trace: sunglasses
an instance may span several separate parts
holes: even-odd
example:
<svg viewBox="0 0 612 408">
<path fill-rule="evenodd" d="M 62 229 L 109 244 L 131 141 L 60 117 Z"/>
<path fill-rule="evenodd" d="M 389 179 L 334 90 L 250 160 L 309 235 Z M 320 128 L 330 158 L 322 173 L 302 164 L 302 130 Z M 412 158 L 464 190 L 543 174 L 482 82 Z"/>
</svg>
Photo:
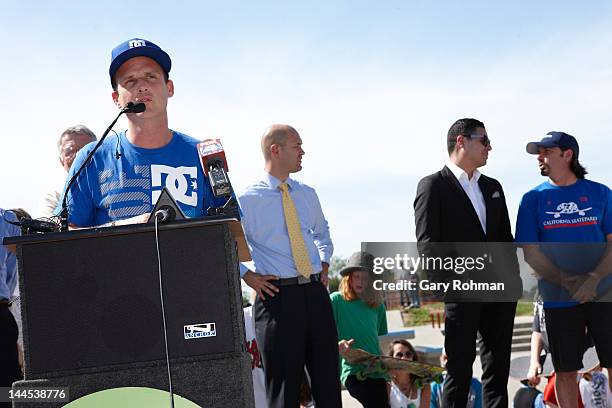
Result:
<svg viewBox="0 0 612 408">
<path fill-rule="evenodd" d="M 491 142 L 491 139 L 489 139 L 488 135 L 476 134 L 471 134 L 467 135 L 463 135 L 471 139 L 479 139 L 482 145 L 486 147 L 490 146 Z"/>
<path fill-rule="evenodd" d="M 413 354 L 409 352 L 403 353 L 405 352 L 397 352 L 399 353 L 395 353 L 393 357 L 396 358 L 401 358 L 406 357 L 407 359 L 411 359 L 413 356 Z"/>
<path fill-rule="evenodd" d="M 60 153 L 61 153 L 62 156 L 68 156 L 75 155 L 77 152 L 77 150 L 75 146 L 74 145 L 70 145 L 63 148 Z"/>
</svg>

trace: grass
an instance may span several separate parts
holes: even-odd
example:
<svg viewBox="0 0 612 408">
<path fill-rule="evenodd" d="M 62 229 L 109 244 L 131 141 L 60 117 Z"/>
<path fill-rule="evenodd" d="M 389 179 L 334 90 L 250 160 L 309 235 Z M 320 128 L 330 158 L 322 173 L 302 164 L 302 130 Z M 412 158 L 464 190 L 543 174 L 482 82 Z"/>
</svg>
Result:
<svg viewBox="0 0 612 408">
<path fill-rule="evenodd" d="M 522 301 L 522 300 L 518 302 L 516 312 L 516 316 L 532 316 L 533 314 L 534 306 L 532 301 Z"/>
<path fill-rule="evenodd" d="M 437 316 L 435 316 L 435 312 L 440 312 L 441 323 L 443 324 L 444 312 L 444 304 L 441 302 L 422 304 L 421 307 L 417 309 L 413 308 L 411 309 L 407 309 L 401 314 L 404 321 L 404 326 L 408 327 L 414 326 L 431 325 L 431 318 L 430 313 L 434 312 L 434 317 L 437 326 Z M 533 303 L 530 301 L 519 301 L 517 305 L 516 316 L 528 316 L 533 314 Z"/>
<path fill-rule="evenodd" d="M 440 318 L 443 319 L 444 308 L 444 304 L 441 302 L 432 303 L 422 304 L 420 308 L 416 308 L 408 309 L 402 312 L 402 317 L 404 322 L 404 326 L 416 326 L 427 325 L 431 323 L 430 312 L 440 312 Z"/>
</svg>

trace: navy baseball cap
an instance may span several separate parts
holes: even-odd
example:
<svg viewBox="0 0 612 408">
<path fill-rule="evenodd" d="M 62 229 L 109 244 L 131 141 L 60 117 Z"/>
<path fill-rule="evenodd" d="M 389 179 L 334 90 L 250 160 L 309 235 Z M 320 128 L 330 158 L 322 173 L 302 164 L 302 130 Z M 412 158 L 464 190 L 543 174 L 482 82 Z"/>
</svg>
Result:
<svg viewBox="0 0 612 408">
<path fill-rule="evenodd" d="M 115 47 L 112 51 L 111 62 L 109 70 L 109 74 L 112 82 L 114 76 L 121 65 L 129 59 L 140 56 L 149 57 L 157 62 L 168 75 L 171 69 L 171 60 L 168 54 L 155 44 L 147 40 L 137 38 L 133 38 L 122 43 Z"/>
<path fill-rule="evenodd" d="M 558 147 L 562 149 L 571 149 L 573 152 L 575 157 L 577 158 L 579 153 L 579 148 L 578 143 L 574 137 L 566 133 L 562 132 L 553 131 L 546 134 L 548 135 L 539 142 L 531 142 L 526 145 L 526 151 L 531 154 L 538 154 L 539 147 L 545 148 Z"/>
</svg>

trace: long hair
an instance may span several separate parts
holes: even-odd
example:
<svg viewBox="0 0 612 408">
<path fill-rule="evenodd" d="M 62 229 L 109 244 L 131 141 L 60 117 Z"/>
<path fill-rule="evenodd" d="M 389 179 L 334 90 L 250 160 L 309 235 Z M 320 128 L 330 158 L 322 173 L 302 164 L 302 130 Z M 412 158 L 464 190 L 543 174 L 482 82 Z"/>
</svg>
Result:
<svg viewBox="0 0 612 408">
<path fill-rule="evenodd" d="M 571 150 L 572 152 L 572 157 L 569 165 L 570 169 L 571 172 L 579 179 L 584 179 L 586 174 L 588 174 L 588 172 L 585 167 L 581 165 L 579 161 L 575 151 L 573 149 L 569 148 L 561 148 L 562 154 L 567 150 Z"/>
<path fill-rule="evenodd" d="M 351 286 L 352 277 L 354 270 L 347 275 L 343 276 L 340 282 L 339 287 L 339 291 L 343 298 L 347 301 L 353 301 L 358 299 L 362 299 L 370 308 L 375 308 L 379 307 L 381 303 L 380 296 L 373 289 L 371 284 L 366 285 L 361 296 L 354 292 Z"/>
<path fill-rule="evenodd" d="M 413 346 L 408 340 L 402 339 L 397 339 L 389 344 L 388 353 L 389 356 L 393 357 L 393 349 L 396 344 L 400 344 L 408 348 L 413 357 L 411 361 L 418 362 L 419 360 L 418 354 Z M 417 378 L 417 376 L 411 373 L 409 377 L 410 379 L 411 387 L 413 386 Z"/>
<path fill-rule="evenodd" d="M 584 179 L 586 174 L 588 174 L 586 168 L 582 166 L 579 162 L 577 158 L 573 157 L 570 163 L 570 169 L 578 179 Z"/>
</svg>

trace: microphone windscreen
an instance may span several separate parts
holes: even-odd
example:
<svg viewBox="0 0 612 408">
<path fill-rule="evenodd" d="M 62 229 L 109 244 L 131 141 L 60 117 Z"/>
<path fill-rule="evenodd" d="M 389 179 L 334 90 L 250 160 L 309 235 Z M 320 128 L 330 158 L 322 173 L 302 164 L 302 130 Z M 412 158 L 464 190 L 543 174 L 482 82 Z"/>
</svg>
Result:
<svg viewBox="0 0 612 408">
<path fill-rule="evenodd" d="M 123 111 L 126 113 L 141 113 L 145 111 L 146 110 L 146 106 L 143 102 L 138 103 L 128 102 L 128 104 L 124 107 Z"/>
<path fill-rule="evenodd" d="M 219 139 L 206 139 L 198 144 L 197 147 L 201 160 L 201 164 L 203 168 L 205 175 L 208 176 L 210 168 L 210 165 L 215 165 L 212 167 L 223 167 L 226 173 L 229 171 L 223 147 Z"/>
<path fill-rule="evenodd" d="M 131 112 L 134 113 L 141 113 L 145 111 L 146 110 L 146 106 L 145 103 L 140 102 L 133 105 Z"/>
</svg>

